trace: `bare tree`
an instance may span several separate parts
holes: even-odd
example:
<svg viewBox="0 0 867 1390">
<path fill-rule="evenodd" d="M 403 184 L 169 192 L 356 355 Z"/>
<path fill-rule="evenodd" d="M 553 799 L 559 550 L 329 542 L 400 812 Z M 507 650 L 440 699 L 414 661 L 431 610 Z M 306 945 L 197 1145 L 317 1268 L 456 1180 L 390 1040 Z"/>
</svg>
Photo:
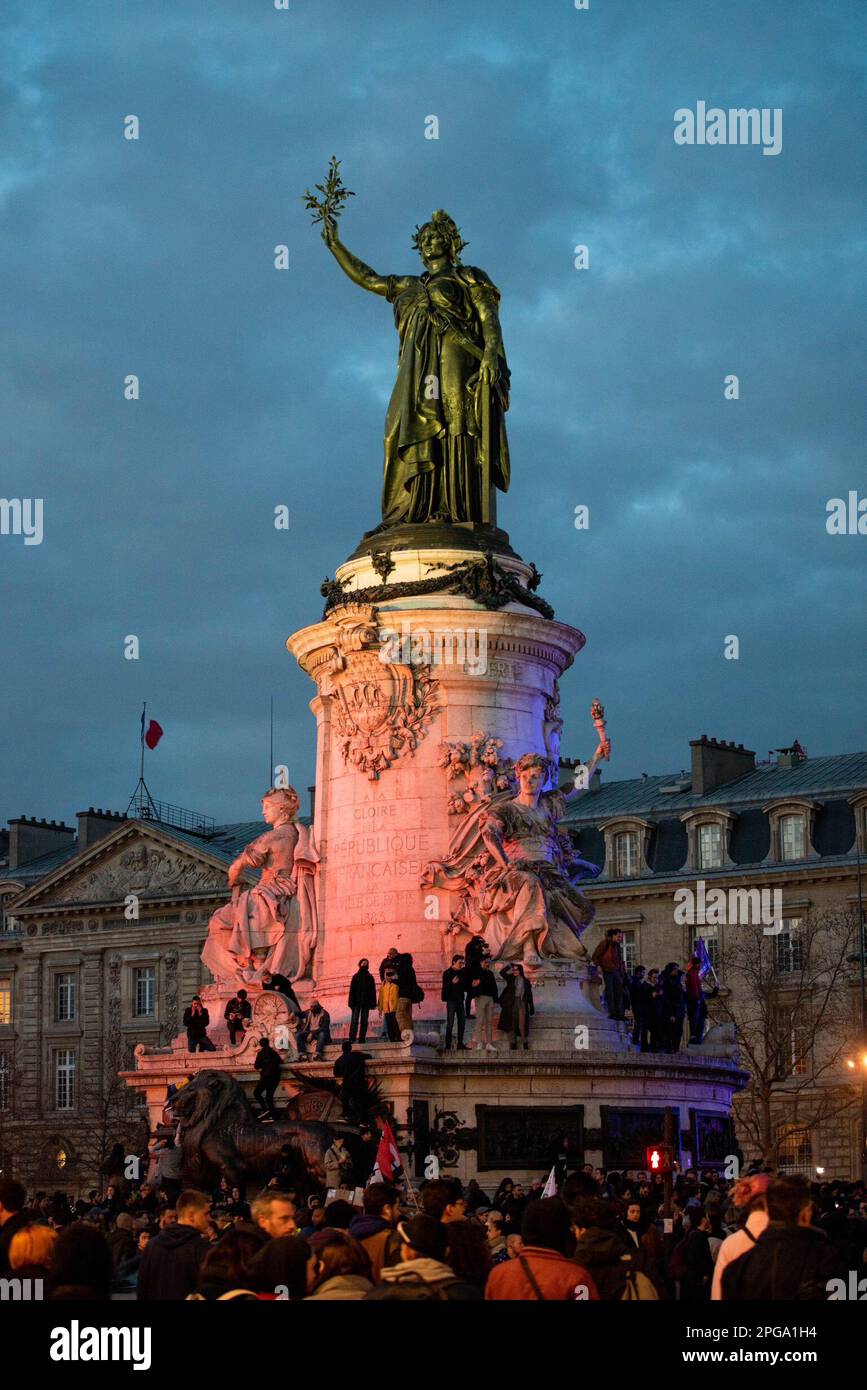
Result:
<svg viewBox="0 0 867 1390">
<path fill-rule="evenodd" d="M 778 1128 L 784 1120 L 809 1131 L 855 1108 L 856 1098 L 843 1079 L 843 1061 L 856 1032 L 852 966 L 846 960 L 857 934 L 855 914 L 842 908 L 815 912 L 799 920 L 796 929 L 768 935 L 760 923 L 728 927 L 721 970 L 726 984 L 715 1004 L 715 1019 L 734 1024 L 742 1059 L 751 1075 L 750 1085 L 737 1102 L 737 1119 L 746 1139 L 767 1163 L 778 1164 L 781 1139 Z"/>
</svg>

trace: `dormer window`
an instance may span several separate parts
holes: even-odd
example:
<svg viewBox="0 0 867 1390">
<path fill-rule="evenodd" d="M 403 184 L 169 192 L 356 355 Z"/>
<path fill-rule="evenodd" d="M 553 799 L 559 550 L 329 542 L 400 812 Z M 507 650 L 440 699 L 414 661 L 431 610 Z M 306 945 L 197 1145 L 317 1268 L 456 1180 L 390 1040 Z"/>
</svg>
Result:
<svg viewBox="0 0 867 1390">
<path fill-rule="evenodd" d="M 636 877 L 639 871 L 639 842 L 637 833 L 633 831 L 619 832 L 615 837 L 616 877 L 621 878 Z"/>
<path fill-rule="evenodd" d="M 802 814 L 792 814 L 781 817 L 779 825 L 780 847 L 780 857 L 782 861 L 793 861 L 800 860 L 806 857 L 806 817 Z"/>
<path fill-rule="evenodd" d="M 698 869 L 716 869 L 722 867 L 722 828 L 719 823 L 711 822 L 698 826 Z"/>
<path fill-rule="evenodd" d="M 647 856 L 649 840 L 652 827 L 651 823 L 640 818 L 624 816 L 601 824 L 598 828 L 605 841 L 605 861 L 603 877 L 610 880 L 630 879 L 650 875 Z"/>
<path fill-rule="evenodd" d="M 710 810 L 702 808 L 685 812 L 680 818 L 686 827 L 688 845 L 687 868 L 695 872 L 723 869 L 732 865 L 729 849 L 732 827 L 736 818 L 733 812 L 716 808 Z"/>
<path fill-rule="evenodd" d="M 766 863 L 793 863 L 818 858 L 813 842 L 813 832 L 818 806 L 817 802 L 804 798 L 781 798 L 765 805 L 762 809 L 768 815 L 770 826 L 770 848 Z"/>
</svg>

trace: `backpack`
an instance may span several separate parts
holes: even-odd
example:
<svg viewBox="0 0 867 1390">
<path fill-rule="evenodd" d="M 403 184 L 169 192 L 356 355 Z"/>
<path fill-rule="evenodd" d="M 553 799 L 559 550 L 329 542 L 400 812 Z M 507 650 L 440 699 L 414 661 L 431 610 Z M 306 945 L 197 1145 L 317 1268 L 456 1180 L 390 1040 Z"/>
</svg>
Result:
<svg viewBox="0 0 867 1390">
<path fill-rule="evenodd" d="M 659 1301 L 659 1296 L 652 1282 L 642 1271 L 629 1269 L 626 1276 L 626 1283 L 620 1301 Z"/>
</svg>

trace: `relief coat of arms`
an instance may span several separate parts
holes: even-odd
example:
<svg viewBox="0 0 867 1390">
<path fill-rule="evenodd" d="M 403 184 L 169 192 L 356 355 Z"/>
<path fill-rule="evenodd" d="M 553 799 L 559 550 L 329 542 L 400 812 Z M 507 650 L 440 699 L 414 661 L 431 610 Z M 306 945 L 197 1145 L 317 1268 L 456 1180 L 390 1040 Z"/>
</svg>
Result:
<svg viewBox="0 0 867 1390">
<path fill-rule="evenodd" d="M 350 763 L 374 780 L 403 754 L 413 754 L 428 724 L 436 713 L 436 684 L 427 665 L 405 664 L 382 659 L 384 648 L 380 640 L 376 610 L 368 605 L 349 606 L 332 617 L 339 629 L 322 694 L 333 698 L 337 745 L 345 763 Z"/>
</svg>

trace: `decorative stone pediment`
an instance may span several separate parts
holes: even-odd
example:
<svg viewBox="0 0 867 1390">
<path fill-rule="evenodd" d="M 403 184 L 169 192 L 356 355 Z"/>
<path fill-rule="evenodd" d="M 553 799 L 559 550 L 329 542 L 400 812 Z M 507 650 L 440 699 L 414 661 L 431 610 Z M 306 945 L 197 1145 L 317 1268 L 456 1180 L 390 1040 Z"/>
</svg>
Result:
<svg viewBox="0 0 867 1390">
<path fill-rule="evenodd" d="M 157 830 L 135 828 L 127 824 L 122 830 L 84 851 L 32 889 L 15 907 L 31 909 L 71 904 L 121 903 L 129 895 L 154 899 L 211 891 L 226 891 L 226 869 L 207 857 L 183 849 Z"/>
</svg>

